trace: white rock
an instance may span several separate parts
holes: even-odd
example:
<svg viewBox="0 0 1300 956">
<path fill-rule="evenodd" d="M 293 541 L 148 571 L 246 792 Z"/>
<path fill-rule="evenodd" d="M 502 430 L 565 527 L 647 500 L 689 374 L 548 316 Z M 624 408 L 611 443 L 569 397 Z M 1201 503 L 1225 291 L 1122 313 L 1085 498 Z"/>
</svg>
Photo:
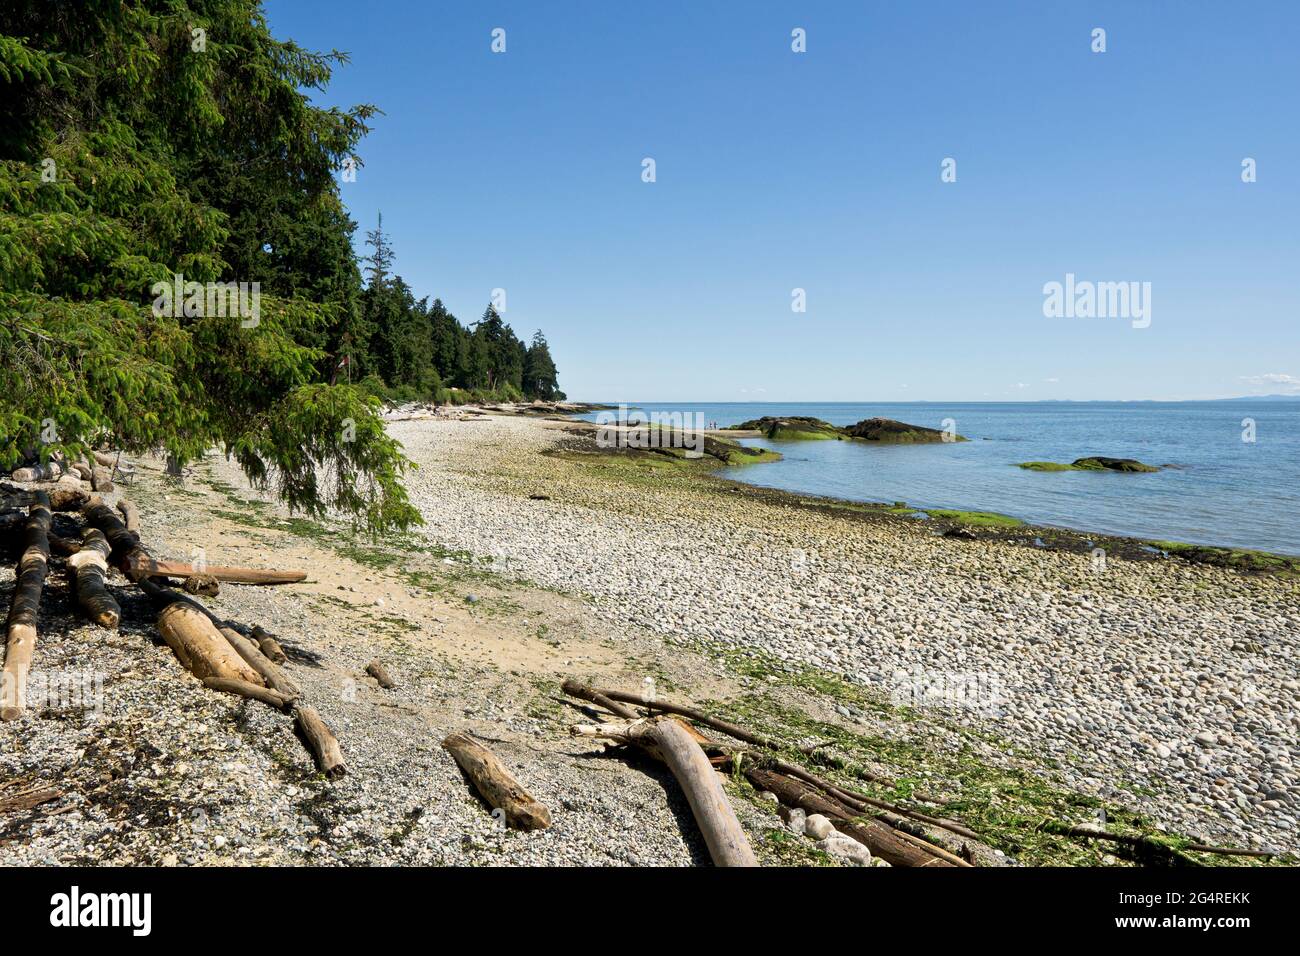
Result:
<svg viewBox="0 0 1300 956">
<path fill-rule="evenodd" d="M 820 814 L 811 814 L 806 817 L 804 831 L 807 836 L 815 840 L 824 840 L 836 831 L 828 818 Z"/>
</svg>

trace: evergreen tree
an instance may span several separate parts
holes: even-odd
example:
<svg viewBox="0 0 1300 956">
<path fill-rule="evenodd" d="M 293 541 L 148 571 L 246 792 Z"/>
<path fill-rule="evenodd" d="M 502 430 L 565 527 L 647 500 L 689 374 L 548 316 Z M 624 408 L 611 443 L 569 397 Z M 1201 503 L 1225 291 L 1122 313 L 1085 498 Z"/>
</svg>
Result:
<svg viewBox="0 0 1300 956">
<path fill-rule="evenodd" d="M 543 333 L 540 329 L 535 332 L 527 351 L 524 363 L 524 373 L 523 390 L 526 397 L 549 401 L 562 399 L 564 394 L 558 391 L 557 370 L 549 350 L 549 346 Z"/>
<path fill-rule="evenodd" d="M 272 36 L 255 0 L 118 0 L 71 5 L 34 0 L 11 0 L 0 11 L 0 393 L 0 466 L 11 465 L 37 441 L 77 457 L 102 438 L 133 451 L 160 449 L 180 459 L 194 459 L 216 444 L 235 458 L 252 481 L 272 484 L 291 507 L 315 513 L 337 506 L 375 531 L 419 521 L 399 482 L 406 461 L 382 427 L 377 404 L 352 385 L 323 385 L 354 330 L 361 279 L 350 247 L 353 224 L 342 208 L 334 175 L 353 155 L 375 107 L 321 109 L 310 104 L 309 91 L 322 91 L 343 54 L 317 54 Z M 158 303 L 178 272 L 189 282 L 260 282 L 257 319 L 201 308 L 178 313 Z"/>
</svg>

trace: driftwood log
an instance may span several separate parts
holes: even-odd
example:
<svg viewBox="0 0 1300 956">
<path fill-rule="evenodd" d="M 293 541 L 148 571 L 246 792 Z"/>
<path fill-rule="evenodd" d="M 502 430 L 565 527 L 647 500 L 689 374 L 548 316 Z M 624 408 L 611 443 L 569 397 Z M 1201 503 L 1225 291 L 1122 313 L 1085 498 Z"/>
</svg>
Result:
<svg viewBox="0 0 1300 956">
<path fill-rule="evenodd" d="M 218 630 L 204 609 L 191 599 L 171 589 L 146 579 L 137 582 L 158 609 L 158 630 L 184 666 L 202 680 L 210 677 L 222 679 L 243 681 L 255 685 L 263 684 L 261 676 L 246 663 Z"/>
<path fill-rule="evenodd" d="M 382 688 L 391 689 L 397 686 L 382 663 L 378 659 L 374 659 L 367 665 L 366 672 L 372 676 Z"/>
<path fill-rule="evenodd" d="M 257 645 L 228 624 L 219 625 L 218 629 L 244 661 L 259 674 L 268 687 L 291 699 L 299 696 L 300 692 L 298 688 L 270 659 L 265 656 Z"/>
<path fill-rule="evenodd" d="M 50 480 L 57 479 L 63 473 L 60 465 L 56 461 L 17 469 L 12 472 L 11 477 L 16 481 L 26 482 Z"/>
<path fill-rule="evenodd" d="M 221 582 L 261 585 L 295 583 L 304 581 L 308 575 L 305 571 L 291 570 L 286 571 L 207 565 L 201 571 Z M 192 562 L 155 559 L 145 553 L 138 552 L 131 555 L 129 561 L 133 573 L 141 576 L 158 577 L 188 578 L 200 570 Z"/>
<path fill-rule="evenodd" d="M 107 590 L 105 583 L 111 549 L 103 533 L 95 528 L 85 528 L 79 550 L 67 558 L 67 566 L 71 572 L 78 606 L 88 619 L 104 627 L 117 629 L 121 615 L 120 605 Z"/>
<path fill-rule="evenodd" d="M 514 827 L 527 830 L 546 829 L 551 825 L 551 817 L 548 809 L 528 792 L 490 750 L 463 733 L 448 735 L 442 743 L 493 811 L 500 810 L 506 823 Z"/>
<path fill-rule="evenodd" d="M 118 501 L 116 506 L 122 517 L 126 530 L 132 533 L 138 533 L 139 529 L 139 512 L 137 507 L 127 499 L 123 498 Z"/>
<path fill-rule="evenodd" d="M 103 532 L 111 547 L 112 561 L 132 582 L 139 583 L 148 576 L 139 573 L 136 569 L 149 563 L 152 559 L 147 550 L 141 545 L 138 536 L 128 531 L 120 516 L 96 497 L 82 510 L 87 523 Z"/>
<path fill-rule="evenodd" d="M 11 720 L 20 717 L 26 706 L 26 685 L 37 636 L 37 619 L 49 561 L 48 533 L 52 517 L 47 494 L 38 493 L 36 502 L 31 507 L 24 528 L 23 552 L 16 571 L 16 582 L 7 623 L 6 655 L 3 670 L 0 674 L 0 719 Z"/>
<path fill-rule="evenodd" d="M 294 703 L 294 698 L 283 694 L 276 690 L 239 680 L 218 678 L 209 676 L 203 679 L 203 684 L 210 689 L 235 695 L 265 703 L 275 709 L 287 712 Z"/>
<path fill-rule="evenodd" d="M 683 789 L 714 863 L 720 867 L 757 866 L 757 861 L 712 765 L 699 744 L 698 735 L 681 721 L 671 716 L 636 719 L 628 723 L 609 723 L 592 726 L 577 725 L 570 731 L 576 735 L 597 737 L 638 745 L 666 763 Z"/>
<path fill-rule="evenodd" d="M 296 729 L 304 743 L 312 753 L 320 770 L 330 779 L 336 779 L 346 774 L 347 770 L 339 743 L 333 734 L 313 708 L 300 704 L 295 704 L 293 709 Z"/>
<path fill-rule="evenodd" d="M 875 820 L 858 819 L 841 805 L 832 801 L 806 783 L 765 768 L 752 767 L 744 770 L 745 775 L 756 788 L 772 792 L 787 806 L 826 816 L 842 832 L 868 847 L 874 855 L 896 866 L 923 867 L 950 866 L 957 865 L 931 847 L 923 846 L 903 838 L 899 832 Z"/>
</svg>

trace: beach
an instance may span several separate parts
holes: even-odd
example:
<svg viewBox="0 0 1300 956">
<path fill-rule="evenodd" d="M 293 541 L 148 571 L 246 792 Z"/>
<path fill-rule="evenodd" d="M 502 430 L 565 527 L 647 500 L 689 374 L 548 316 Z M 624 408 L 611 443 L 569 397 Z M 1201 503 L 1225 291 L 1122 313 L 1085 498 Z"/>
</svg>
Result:
<svg viewBox="0 0 1300 956">
<path fill-rule="evenodd" d="M 276 560 L 311 570 L 308 583 L 275 589 L 227 586 L 210 603 L 221 614 L 277 632 L 291 653 L 290 671 L 338 733 L 352 773 L 327 784 L 273 713 L 202 689 L 139 622 L 114 635 L 73 618 L 56 588 L 34 667 L 91 667 L 106 673 L 103 715 L 4 724 L 0 768 L 13 780 L 63 774 L 64 811 L 5 819 L 0 854 L 5 863 L 356 863 L 689 864 L 706 858 L 669 776 L 646 760 L 628 760 L 567 732 L 583 715 L 556 699 L 564 677 L 703 704 L 795 741 L 829 740 L 855 763 L 895 781 L 878 793 L 893 799 L 928 790 L 956 815 L 988 827 L 1000 862 L 1118 863 L 1112 846 L 1045 841 L 1022 827 L 1037 814 L 1081 826 L 1099 821 L 1237 847 L 1296 851 L 1299 589 L 1296 580 L 1165 560 L 1108 559 L 992 538 L 940 536 L 927 524 L 733 484 L 666 458 L 600 455 L 575 423 L 492 413 L 449 419 L 419 416 L 388 424 L 417 468 L 406 480 L 425 527 L 392 541 L 364 542 L 340 523 L 291 517 L 215 453 L 195 465 L 181 488 L 164 482 L 161 462 L 144 461 L 130 494 L 146 516 L 143 534 L 157 553 L 183 556 L 202 546 L 213 564 Z M 550 831 L 503 832 L 473 797 L 439 741 L 465 728 L 484 737 L 556 815 Z M 732 780 L 727 789 L 763 863 L 835 863 L 788 829 L 763 798 Z M 398 688 L 383 691 L 363 670 L 378 655 L 398 677 Z M 127 611 L 144 601 L 118 581 Z"/>
</svg>

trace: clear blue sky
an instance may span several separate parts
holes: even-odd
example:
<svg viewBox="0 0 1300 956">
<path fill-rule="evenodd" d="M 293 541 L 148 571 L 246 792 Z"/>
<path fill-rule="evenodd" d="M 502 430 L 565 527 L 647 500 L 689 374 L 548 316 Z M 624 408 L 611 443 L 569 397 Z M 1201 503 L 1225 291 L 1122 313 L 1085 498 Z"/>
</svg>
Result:
<svg viewBox="0 0 1300 956">
<path fill-rule="evenodd" d="M 271 0 L 266 5 L 273 31 L 310 48 L 350 52 L 323 103 L 373 102 L 386 112 L 359 150 L 365 165 L 342 192 L 363 237 L 381 209 L 403 274 L 420 295 L 439 296 L 463 322 L 478 318 L 494 287 L 507 289 L 507 319 L 524 339 L 543 328 L 570 398 L 651 401 L 1177 399 L 1300 391 L 1300 2 L 927 3 L 481 2 Z M 1152 325 L 1139 330 L 1123 319 L 1045 319 L 1042 286 L 1069 273 L 1091 280 L 1151 282 Z M 939 181 L 943 158 L 957 159 L 957 183 Z M 807 29 L 807 53 L 791 52 L 792 28 Z M 792 288 L 807 289 L 807 313 L 791 312 Z M 1242 158 L 1256 159 L 1258 182 L 1241 182 Z M 490 52 L 493 28 L 506 29 L 506 54 Z M 1093 27 L 1106 29 L 1107 52 L 1090 51 Z M 642 158 L 656 160 L 657 183 L 642 183 Z"/>
</svg>

